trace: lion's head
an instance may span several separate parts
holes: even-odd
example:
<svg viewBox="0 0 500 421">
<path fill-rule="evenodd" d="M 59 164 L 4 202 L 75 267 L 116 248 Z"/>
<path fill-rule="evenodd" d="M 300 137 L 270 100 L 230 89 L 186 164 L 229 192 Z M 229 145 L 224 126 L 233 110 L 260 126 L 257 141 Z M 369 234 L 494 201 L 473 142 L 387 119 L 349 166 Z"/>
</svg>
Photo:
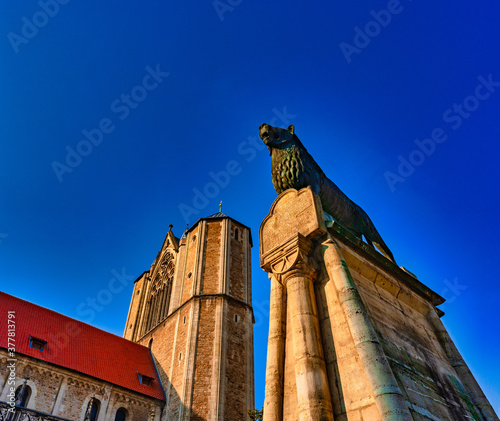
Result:
<svg viewBox="0 0 500 421">
<path fill-rule="evenodd" d="M 290 125 L 287 129 L 283 129 L 278 127 L 274 127 L 264 123 L 259 127 L 259 133 L 260 137 L 267 146 L 271 151 L 271 148 L 279 148 L 285 146 L 294 136 L 294 126 Z"/>
</svg>

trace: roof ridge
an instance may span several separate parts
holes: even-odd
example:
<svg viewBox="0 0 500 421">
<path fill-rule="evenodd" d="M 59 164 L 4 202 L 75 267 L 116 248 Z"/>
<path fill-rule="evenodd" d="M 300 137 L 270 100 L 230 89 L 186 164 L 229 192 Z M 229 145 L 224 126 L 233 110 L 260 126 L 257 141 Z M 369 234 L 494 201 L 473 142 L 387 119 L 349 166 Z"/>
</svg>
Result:
<svg viewBox="0 0 500 421">
<path fill-rule="evenodd" d="M 7 293 L 0 291 L 0 294 L 2 294 L 17 300 L 22 301 L 32 306 L 35 306 L 47 311 L 51 312 L 70 321 L 75 321 L 91 328 L 120 339 L 124 341 L 138 346 L 139 347 L 148 349 L 148 347 L 140 344 L 136 342 L 134 342 L 115 334 L 82 321 L 78 319 L 73 318 L 51 309 L 29 301 Z"/>
<path fill-rule="evenodd" d="M 215 218 L 224 217 L 228 217 L 228 218 L 230 217 L 222 212 L 218 212 L 214 214 L 201 219 Z"/>
<path fill-rule="evenodd" d="M 13 295 L 0 291 L 0 310 L 14 310 L 22 323 L 16 324 L 16 353 L 102 380 L 138 393 L 161 400 L 165 399 L 164 393 L 154 358 L 150 348 L 79 320 L 70 317 Z M 47 348 L 39 351 L 30 344 L 29 337 L 36 337 L 47 341 Z M 153 377 L 156 381 L 150 387 L 140 383 L 137 372 Z M 0 332 L 0 346 L 3 350 L 8 348 L 7 334 Z"/>
</svg>

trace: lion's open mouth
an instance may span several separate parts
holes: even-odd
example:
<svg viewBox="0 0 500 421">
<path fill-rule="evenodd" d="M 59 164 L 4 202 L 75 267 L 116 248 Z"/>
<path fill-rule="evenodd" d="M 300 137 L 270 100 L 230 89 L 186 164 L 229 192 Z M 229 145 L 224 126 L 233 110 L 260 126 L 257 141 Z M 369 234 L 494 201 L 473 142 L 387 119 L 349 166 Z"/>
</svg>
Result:
<svg viewBox="0 0 500 421">
<path fill-rule="evenodd" d="M 269 140 L 270 134 L 269 135 L 269 131 L 266 130 L 261 133 L 260 132 L 260 136 L 263 141 L 265 141 Z"/>
</svg>

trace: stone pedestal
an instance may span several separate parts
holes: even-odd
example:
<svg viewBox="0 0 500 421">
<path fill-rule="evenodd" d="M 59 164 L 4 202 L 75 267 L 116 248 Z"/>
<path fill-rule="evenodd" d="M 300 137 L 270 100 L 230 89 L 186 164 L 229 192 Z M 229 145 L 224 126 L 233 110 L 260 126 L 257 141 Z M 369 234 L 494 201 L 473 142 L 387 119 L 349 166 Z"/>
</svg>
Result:
<svg viewBox="0 0 500 421">
<path fill-rule="evenodd" d="M 318 225 L 321 208 L 310 190 L 305 190 L 300 193 L 291 190 L 289 195 L 281 195 L 285 199 L 272 205 L 277 213 L 273 216 L 267 218 L 261 227 L 261 233 L 268 232 L 261 236 L 261 246 L 262 266 L 280 281 L 282 287 L 281 298 L 283 304 L 286 293 L 286 308 L 282 304 L 279 309 L 281 319 L 289 316 L 291 340 L 293 344 L 294 367 L 297 402 L 297 413 L 293 416 L 300 420 L 333 420 L 333 413 L 320 332 L 314 285 L 316 277 L 316 265 L 312 257 L 314 244 L 312 240 L 324 231 L 324 226 Z M 283 409 L 283 402 L 277 402 L 277 395 L 282 395 L 285 390 L 276 390 L 282 383 L 283 372 L 281 360 L 285 360 L 283 354 L 278 357 L 277 370 L 272 370 L 273 362 L 268 357 L 268 370 L 266 374 L 266 401 L 264 409 L 265 420 L 280 420 L 289 415 Z M 276 339 L 276 324 L 273 320 L 269 333 L 273 335 L 270 344 L 273 353 L 284 352 L 284 338 L 280 336 L 279 345 Z M 279 228 L 293 220 L 295 232 L 287 238 L 288 231 Z"/>
<path fill-rule="evenodd" d="M 325 223 L 319 198 L 307 187 L 299 191 L 287 190 L 276 199 L 260 228 L 261 267 L 271 275 L 271 305 L 264 413 L 264 421 L 293 420 L 392 420 L 498 420 L 486 398 L 450 339 L 439 318 L 440 311 L 435 307 L 445 301 L 407 271 L 397 266 L 335 223 Z"/>
</svg>

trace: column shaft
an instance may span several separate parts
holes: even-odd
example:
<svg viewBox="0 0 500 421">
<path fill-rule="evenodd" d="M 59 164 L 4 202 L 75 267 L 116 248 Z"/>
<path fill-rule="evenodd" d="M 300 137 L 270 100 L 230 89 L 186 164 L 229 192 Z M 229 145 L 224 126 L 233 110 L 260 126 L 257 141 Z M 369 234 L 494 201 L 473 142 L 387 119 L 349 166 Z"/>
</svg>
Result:
<svg viewBox="0 0 500 421">
<path fill-rule="evenodd" d="M 270 307 L 269 332 L 266 373 L 265 397 L 264 410 L 264 421 L 283 421 L 284 375 L 286 313 L 286 294 L 284 288 L 274 275 L 270 275 L 271 285 Z"/>
<path fill-rule="evenodd" d="M 292 269 L 286 275 L 285 283 L 287 290 L 287 311 L 290 315 L 290 319 L 295 360 L 295 369 L 297 393 L 299 416 L 299 420 L 304 421 L 316 420 L 318 421 L 329 420 L 333 421 L 333 413 L 319 326 L 314 290 L 313 281 L 308 273 L 299 269 Z"/>
<path fill-rule="evenodd" d="M 472 400 L 486 420 L 494 421 L 499 419 L 467 365 L 460 354 L 435 310 L 433 310 L 428 314 L 427 318 L 433 327 L 451 365 L 453 366 L 462 382 L 468 390 Z"/>
<path fill-rule="evenodd" d="M 413 420 L 401 391 L 390 366 L 384 351 L 371 322 L 344 260 L 337 245 L 333 240 L 329 239 L 323 243 L 324 261 L 328 275 L 335 287 L 343 310 L 360 359 L 364 368 L 382 419 L 389 421 L 409 421 Z"/>
</svg>

